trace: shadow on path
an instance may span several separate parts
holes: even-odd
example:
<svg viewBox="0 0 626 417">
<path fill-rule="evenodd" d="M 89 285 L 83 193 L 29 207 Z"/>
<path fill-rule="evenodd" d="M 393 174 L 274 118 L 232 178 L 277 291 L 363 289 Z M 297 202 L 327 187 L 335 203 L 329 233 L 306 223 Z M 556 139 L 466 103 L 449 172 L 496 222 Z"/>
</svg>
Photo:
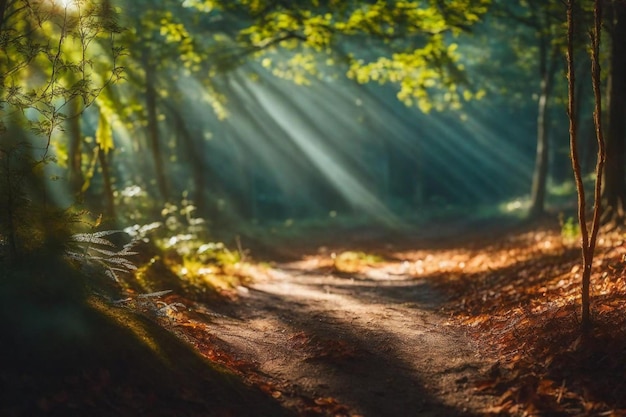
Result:
<svg viewBox="0 0 626 417">
<path fill-rule="evenodd" d="M 481 361 L 463 336 L 433 312 L 439 300 L 439 295 L 422 281 L 398 277 L 392 279 L 359 277 L 350 279 L 304 273 L 292 270 L 276 270 L 273 278 L 254 285 L 242 300 L 243 306 L 239 316 L 245 323 L 222 320 L 211 323 L 212 330 L 227 350 L 238 353 L 242 359 L 257 362 L 261 372 L 288 383 L 294 391 L 315 398 L 334 398 L 347 405 L 354 415 L 377 417 L 394 416 L 477 416 L 487 399 L 472 395 L 471 381 L 486 364 Z"/>
</svg>

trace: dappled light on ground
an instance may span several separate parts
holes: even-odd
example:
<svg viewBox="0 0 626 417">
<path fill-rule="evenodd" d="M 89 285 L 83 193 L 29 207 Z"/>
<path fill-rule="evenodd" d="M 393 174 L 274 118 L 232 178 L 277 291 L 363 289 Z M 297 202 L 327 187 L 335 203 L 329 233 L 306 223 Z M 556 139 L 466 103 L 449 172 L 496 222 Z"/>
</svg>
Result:
<svg viewBox="0 0 626 417">
<path fill-rule="evenodd" d="M 464 324 L 483 349 L 499 358 L 498 366 L 476 386 L 477 391 L 500 395 L 499 404 L 489 410 L 491 414 L 564 415 L 623 415 L 626 406 L 620 393 L 626 388 L 623 378 L 626 362 L 622 359 L 626 342 L 623 330 L 626 323 L 621 312 L 626 305 L 626 295 L 624 255 L 626 251 L 623 234 L 619 232 L 606 233 L 600 240 L 592 280 L 592 307 L 595 330 L 589 335 L 580 335 L 580 253 L 573 238 L 557 228 L 552 227 L 517 233 L 499 241 L 478 243 L 472 248 L 485 265 L 482 269 L 450 270 L 430 273 L 436 285 L 451 296 L 444 308 Z M 515 261 L 504 261 L 505 253 Z"/>
<path fill-rule="evenodd" d="M 240 293 L 240 302 L 248 306 L 241 318 L 251 330 L 241 330 L 242 322 L 216 322 L 215 343 L 228 351 L 242 355 L 261 372 L 277 376 L 277 381 L 298 380 L 291 390 L 338 395 L 339 402 L 376 415 L 394 415 L 390 401 L 402 401 L 383 390 L 384 405 L 380 409 L 364 400 L 356 382 L 341 373 L 349 370 L 365 380 L 369 375 L 361 361 L 367 361 L 370 370 L 380 363 L 387 367 L 402 369 L 399 379 L 418 381 L 424 391 L 435 396 L 419 407 L 458 407 L 459 397 L 466 398 L 466 408 L 481 415 L 575 415 L 584 414 L 620 415 L 626 407 L 620 393 L 624 390 L 623 374 L 626 364 L 622 359 L 626 341 L 622 311 L 626 296 L 623 234 L 616 232 L 605 234 L 600 241 L 593 290 L 595 333 L 581 337 L 579 320 L 579 252 L 571 233 L 554 222 L 515 229 L 491 238 L 476 233 L 469 238 L 414 243 L 421 250 L 393 248 L 398 242 L 379 240 L 380 256 L 374 256 L 372 241 L 346 252 L 347 245 L 335 240 L 319 246 L 316 254 L 258 273 L 251 288 Z M 472 337 L 473 343 L 449 340 L 460 328 Z M 472 359 L 459 352 L 460 346 L 482 353 Z M 450 362 L 438 370 L 433 352 Z M 323 375 L 315 376 L 318 364 L 323 364 Z M 441 416 L 464 412 L 463 406 Z M 442 350 L 442 344 L 454 347 L 457 351 Z M 345 383 L 352 387 L 350 394 L 341 388 Z M 459 369 L 472 371 L 463 376 Z"/>
<path fill-rule="evenodd" d="M 123 0 L 0 0 L 0 417 L 288 417 L 553 417 L 626 417 L 626 237 L 624 233 L 626 198 L 624 98 L 626 75 L 626 1 L 432 0 L 427 1 Z M 590 237 L 585 216 L 594 208 Z M 577 63 L 589 51 L 591 66 Z"/>
<path fill-rule="evenodd" d="M 278 391 L 285 404 L 303 411 L 308 409 L 302 396 L 318 402 L 331 398 L 343 405 L 346 415 L 363 415 L 392 416 L 409 410 L 437 415 L 470 415 L 485 401 L 472 397 L 467 383 L 472 372 L 484 365 L 463 337 L 432 311 L 438 300 L 438 294 L 422 283 L 405 276 L 395 276 L 381 272 L 350 277 L 314 270 L 301 269 L 299 265 L 288 264 L 269 271 L 264 278 L 258 277 L 248 290 L 240 293 L 236 317 L 211 317 L 203 328 L 209 333 L 209 344 L 199 343 L 211 356 L 219 349 L 229 352 L 221 359 L 256 380 L 261 379 Z M 198 318 L 188 317 L 182 322 L 198 329 Z"/>
<path fill-rule="evenodd" d="M 50 310 L 49 319 L 33 327 L 32 316 L 16 319 L 6 307 L 4 326 L 28 343 L 21 353 L 10 343 L 0 344 L 6 357 L 19 358 L 18 364 L 28 364 L 33 351 L 45 367 L 22 366 L 27 381 L 16 384 L 10 410 L 34 410 L 43 415 L 74 408 L 120 411 L 116 415 L 132 416 L 140 403 L 155 416 L 168 416 L 187 406 L 187 416 L 256 415 L 255 404 L 267 411 L 265 415 L 332 416 L 398 416 L 409 411 L 429 416 L 622 415 L 626 405 L 623 400 L 626 340 L 625 321 L 620 312 L 626 307 L 626 249 L 621 231 L 602 234 L 593 280 L 593 332 L 582 337 L 579 328 L 579 257 L 572 231 L 554 221 L 533 224 L 508 224 L 504 231 L 482 224 L 457 237 L 446 232 L 443 225 L 419 237 L 362 228 L 338 236 L 333 232 L 298 241 L 290 239 L 282 262 L 254 263 L 254 251 L 241 249 L 233 253 L 221 244 L 186 241 L 181 247 L 158 247 L 147 242 L 134 246 L 136 269 L 113 288 L 85 299 L 79 287 L 52 303 L 44 290 L 37 304 L 20 304 L 29 282 L 7 281 L 4 288 L 5 305 L 37 315 Z M 45 349 L 39 339 L 56 328 L 63 329 Z M 18 367 L 7 366 L 0 374 L 4 381 L 16 377 Z M 58 365 L 48 364 L 50 352 L 62 353 Z M 172 374 L 172 381 L 149 377 L 152 372 Z M 218 392 L 222 399 L 202 398 L 200 392 Z M 46 369 L 61 372 L 62 383 Z M 49 287 L 50 294 L 60 295 L 63 289 Z M 39 336 L 32 331 L 42 327 L 48 332 Z M 66 339 L 80 329 L 80 339 Z M 63 312 L 71 307 L 73 320 Z"/>
</svg>

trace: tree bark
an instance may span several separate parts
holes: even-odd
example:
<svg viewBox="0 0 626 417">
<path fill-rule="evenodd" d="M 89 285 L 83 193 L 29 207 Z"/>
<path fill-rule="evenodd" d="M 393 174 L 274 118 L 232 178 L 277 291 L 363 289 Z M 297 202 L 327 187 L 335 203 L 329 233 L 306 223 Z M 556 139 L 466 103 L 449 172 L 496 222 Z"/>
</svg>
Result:
<svg viewBox="0 0 626 417">
<path fill-rule="evenodd" d="M 602 219 L 603 223 L 610 223 L 623 224 L 625 219 L 626 197 L 625 143 L 626 139 L 626 2 L 613 0 L 609 13 L 609 22 L 611 41 L 608 90 L 607 97 L 608 126 L 606 132 L 606 165 L 602 195 L 605 208 L 605 214 Z"/>
<path fill-rule="evenodd" d="M 588 335 L 592 324 L 590 290 L 592 269 L 597 237 L 599 231 L 602 202 L 602 182 L 606 157 L 606 152 L 602 126 L 602 107 L 600 61 L 600 46 L 602 10 L 602 0 L 594 0 L 594 26 L 591 35 L 591 53 L 592 81 L 595 105 L 593 116 L 598 147 L 596 171 L 596 178 L 594 190 L 594 207 L 591 228 L 587 225 L 585 192 L 578 152 L 576 107 L 574 53 L 574 20 L 575 0 L 568 0 L 567 5 L 567 67 L 568 89 L 568 110 L 570 141 L 570 156 L 576 184 L 578 203 L 578 217 L 581 234 L 581 253 L 583 266 L 581 280 L 581 330 L 584 335 Z"/>
<path fill-rule="evenodd" d="M 156 80 L 154 74 L 154 69 L 152 65 L 148 51 L 144 49 L 142 52 L 142 62 L 145 73 L 145 93 L 147 116 L 148 141 L 154 164 L 157 186 L 164 201 L 169 201 L 169 188 L 167 184 L 159 133 L 157 110 L 157 93 L 155 87 Z"/>
<path fill-rule="evenodd" d="M 105 212 L 106 216 L 110 221 L 115 222 L 116 214 L 114 200 L 114 196 L 112 180 L 110 170 L 110 165 L 109 160 L 106 153 L 101 150 L 103 149 L 98 149 L 98 158 L 102 171 L 103 180 L 104 184 L 105 204 Z"/>
<path fill-rule="evenodd" d="M 80 195 L 84 181 L 84 176 L 82 170 L 82 139 L 80 125 L 80 119 L 77 112 L 76 115 L 68 119 L 68 137 L 69 141 L 68 156 L 69 178 L 69 184 L 71 192 L 76 196 Z"/>
<path fill-rule="evenodd" d="M 4 23 L 6 11 L 9 5 L 8 0 L 0 0 L 0 32 L 1 32 L 4 25 Z"/>
<path fill-rule="evenodd" d="M 4 159 L 6 163 L 6 166 L 3 173 L 5 178 L 6 183 L 4 184 L 6 192 L 5 208 L 7 235 L 7 239 L 9 250 L 9 260 L 11 261 L 16 259 L 18 254 L 17 243 L 17 233 L 15 228 L 14 215 L 14 187 L 12 179 L 11 155 L 9 151 L 2 151 L 0 148 L 0 160 Z"/>
<path fill-rule="evenodd" d="M 547 181 L 549 164 L 549 120 L 548 116 L 549 102 L 551 96 L 554 76 L 556 69 L 556 57 L 557 49 L 553 48 L 551 53 L 548 55 L 548 47 L 549 39 L 543 34 L 540 39 L 540 60 L 539 64 L 541 84 L 540 85 L 540 94 L 538 102 L 537 125 L 537 144 L 535 166 L 531 189 L 531 203 L 529 213 L 530 217 L 537 217 L 544 213 Z"/>
<path fill-rule="evenodd" d="M 576 84 L 574 58 L 574 20 L 575 0 L 569 0 L 567 4 L 567 67 L 568 89 L 568 111 L 570 143 L 570 157 L 576 185 L 578 204 L 578 217 L 581 234 L 581 254 L 583 267 L 582 271 L 581 290 L 582 295 L 581 310 L 581 328 L 585 331 L 590 328 L 591 321 L 590 316 L 590 310 L 589 289 L 591 270 L 591 261 L 588 248 L 589 240 L 589 235 L 586 222 L 586 206 L 585 193 L 579 159 L 577 138 L 576 101 L 575 90 Z"/>
<path fill-rule="evenodd" d="M 183 118 L 180 113 L 173 108 L 169 108 L 171 117 L 172 116 L 175 129 L 176 139 L 182 146 L 184 158 L 189 162 L 191 174 L 193 179 L 193 190 L 192 199 L 197 209 L 198 214 L 203 218 L 210 217 L 214 220 L 213 216 L 215 213 L 209 213 L 206 195 L 207 185 L 206 179 L 208 175 L 203 158 L 202 146 L 194 142 L 193 136 L 187 127 Z"/>
</svg>

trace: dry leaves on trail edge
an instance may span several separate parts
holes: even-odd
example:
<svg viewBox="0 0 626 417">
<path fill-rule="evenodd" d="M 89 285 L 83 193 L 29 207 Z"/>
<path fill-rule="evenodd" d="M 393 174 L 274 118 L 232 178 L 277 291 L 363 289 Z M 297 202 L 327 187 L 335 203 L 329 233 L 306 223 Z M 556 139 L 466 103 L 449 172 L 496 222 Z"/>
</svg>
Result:
<svg viewBox="0 0 626 417">
<path fill-rule="evenodd" d="M 352 413 L 348 407 L 340 403 L 337 399 L 330 397 L 318 397 L 312 398 L 301 392 L 292 384 L 274 378 L 259 371 L 258 363 L 238 359 L 235 352 L 230 352 L 217 343 L 217 336 L 210 333 L 207 324 L 190 317 L 193 312 L 184 312 L 177 317 L 177 323 L 163 321 L 163 325 L 168 328 L 179 337 L 194 346 L 202 356 L 213 362 L 221 365 L 240 377 L 249 385 L 256 387 L 279 402 L 287 404 L 288 408 L 294 409 L 298 416 L 311 417 L 363 417 Z M 335 354 L 342 358 L 350 353 L 349 349 L 340 344 L 335 350 L 331 342 L 329 353 L 333 359 Z M 310 338 L 303 333 L 295 335 L 292 339 L 295 344 L 306 344 L 311 342 Z M 324 343 L 314 346 L 318 350 L 324 347 Z"/>
<path fill-rule="evenodd" d="M 433 282 L 451 297 L 445 309 L 456 317 L 482 348 L 501 359 L 499 365 L 488 378 L 476 384 L 476 392 L 500 396 L 500 401 L 495 407 L 485 410 L 486 415 L 555 416 L 585 415 L 602 416 L 626 416 L 626 326 L 626 270 L 624 236 L 616 232 L 603 236 L 598 245 L 592 279 L 592 311 L 595 327 L 591 337 L 581 339 L 579 322 L 580 296 L 579 250 L 555 243 L 560 239 L 559 230 L 548 231 L 528 232 L 485 245 L 480 256 L 484 259 L 497 258 L 502 260 L 502 267 L 494 267 L 493 261 L 471 271 L 452 271 L 449 278 L 443 275 L 433 275 Z M 515 254 L 515 260 L 508 262 L 500 256 L 504 253 Z M 465 264 L 480 265 L 468 258 Z"/>
</svg>

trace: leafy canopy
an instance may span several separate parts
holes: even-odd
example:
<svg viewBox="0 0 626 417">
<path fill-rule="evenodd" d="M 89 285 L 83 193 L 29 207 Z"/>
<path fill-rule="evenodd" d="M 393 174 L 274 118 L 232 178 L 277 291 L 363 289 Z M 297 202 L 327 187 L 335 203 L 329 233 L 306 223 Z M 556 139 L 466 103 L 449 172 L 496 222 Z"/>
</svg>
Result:
<svg viewBox="0 0 626 417">
<path fill-rule="evenodd" d="M 417 104 L 423 111 L 446 106 L 458 107 L 462 101 L 475 97 L 466 80 L 455 40 L 470 29 L 487 11 L 491 0 L 419 1 L 396 1 L 392 0 L 358 1 L 321 0 L 304 3 L 267 0 L 218 1 L 186 0 L 183 5 L 214 17 L 236 22 L 237 32 L 228 34 L 238 40 L 238 49 L 231 48 L 229 58 L 235 61 L 250 57 L 258 59 L 277 76 L 290 79 L 299 84 L 308 84 L 310 76 L 319 76 L 323 66 L 345 65 L 347 76 L 360 83 L 375 82 L 384 83 L 391 82 L 400 86 L 398 98 L 408 105 Z"/>
</svg>

